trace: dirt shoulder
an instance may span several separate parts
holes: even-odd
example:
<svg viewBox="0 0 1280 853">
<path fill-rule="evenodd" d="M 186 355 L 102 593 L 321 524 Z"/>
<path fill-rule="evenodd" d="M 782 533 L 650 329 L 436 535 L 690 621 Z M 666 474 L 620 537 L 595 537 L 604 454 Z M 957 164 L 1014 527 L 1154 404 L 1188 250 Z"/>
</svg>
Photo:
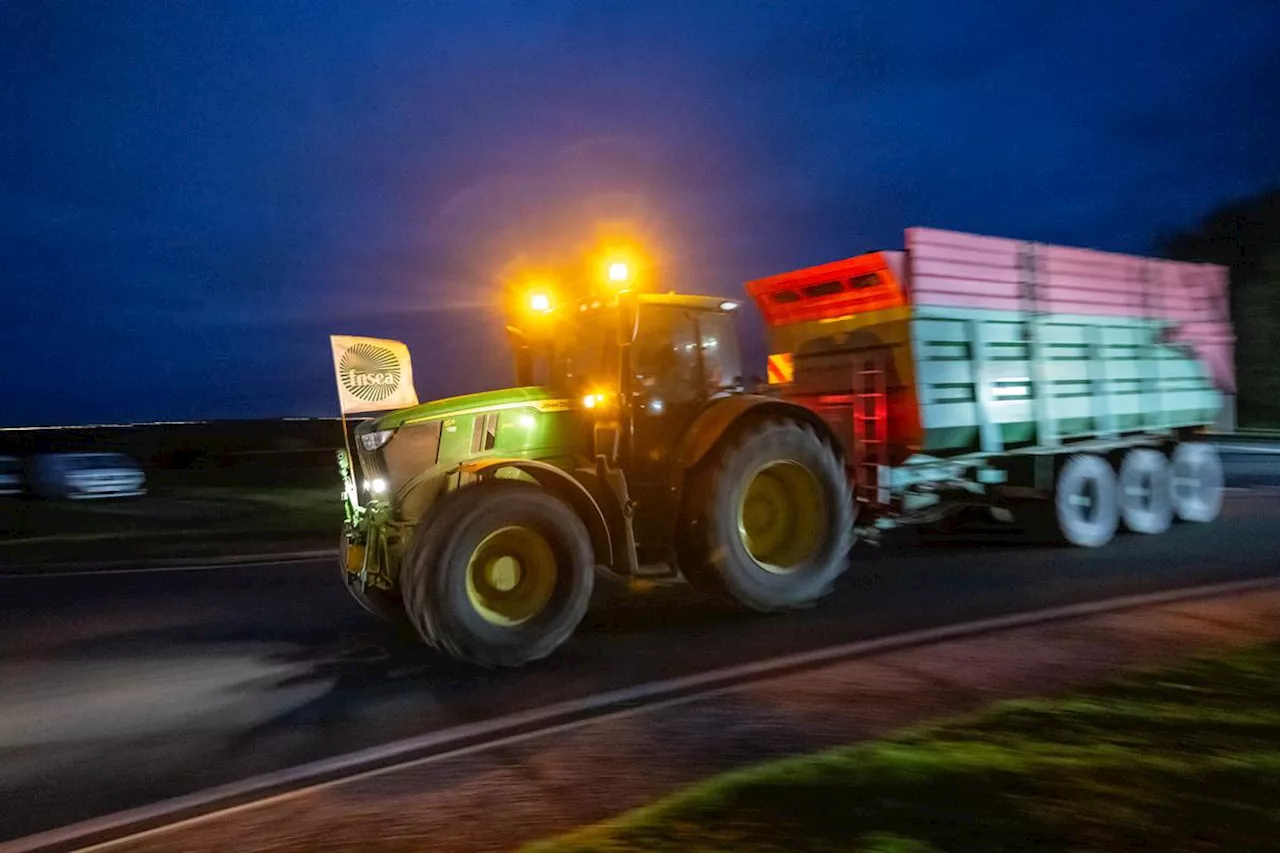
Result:
<svg viewBox="0 0 1280 853">
<path fill-rule="evenodd" d="M 553 733 L 420 762 L 414 766 L 370 775 L 193 822 L 109 848 L 137 853 L 157 851 L 287 850 L 436 851 L 505 850 L 614 817 L 719 772 L 876 738 L 926 721 L 970 713 L 999 700 L 1055 696 L 1111 678 L 1128 669 L 1167 663 L 1194 653 L 1234 649 L 1280 638 L 1280 588 L 1082 618 L 880 654 L 727 690 L 711 697 L 622 713 Z"/>
</svg>

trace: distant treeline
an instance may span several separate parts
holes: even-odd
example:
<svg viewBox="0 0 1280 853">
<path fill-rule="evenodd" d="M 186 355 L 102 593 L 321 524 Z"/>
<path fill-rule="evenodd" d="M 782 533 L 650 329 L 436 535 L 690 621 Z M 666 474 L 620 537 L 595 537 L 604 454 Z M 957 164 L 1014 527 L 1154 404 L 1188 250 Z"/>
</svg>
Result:
<svg viewBox="0 0 1280 853">
<path fill-rule="evenodd" d="M 1165 256 L 1180 260 L 1210 262 L 1228 266 L 1231 271 L 1231 313 L 1237 338 L 1235 353 L 1238 387 L 1238 419 L 1241 426 L 1280 428 L 1280 359 L 1276 355 L 1277 335 L 1280 331 L 1280 188 L 1230 203 L 1210 213 L 1194 228 L 1164 236 L 1158 243 Z"/>
<path fill-rule="evenodd" d="M 341 424 L 337 419 L 309 419 L 305 420 L 240 420 L 112 426 L 44 428 L 0 431 L 0 454 L 20 456 L 44 452 L 115 452 L 128 454 L 149 469 L 185 469 L 247 467 L 308 467 L 334 465 L 334 453 L 343 443 Z"/>
</svg>

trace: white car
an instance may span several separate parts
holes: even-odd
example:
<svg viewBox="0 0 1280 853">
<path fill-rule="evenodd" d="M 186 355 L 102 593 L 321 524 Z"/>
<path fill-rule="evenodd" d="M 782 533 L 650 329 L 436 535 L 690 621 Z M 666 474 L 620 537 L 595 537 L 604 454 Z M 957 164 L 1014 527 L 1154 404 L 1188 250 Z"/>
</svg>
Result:
<svg viewBox="0 0 1280 853">
<path fill-rule="evenodd" d="M 112 453 L 60 453 L 36 455 L 30 459 L 28 467 L 29 482 L 33 492 L 41 497 L 54 498 L 85 499 L 134 496 L 145 494 L 145 475 L 136 461 L 122 454 Z"/>
<path fill-rule="evenodd" d="M 23 463 L 17 457 L 7 456 L 0 456 L 0 496 L 17 495 L 22 493 L 24 489 Z"/>
</svg>

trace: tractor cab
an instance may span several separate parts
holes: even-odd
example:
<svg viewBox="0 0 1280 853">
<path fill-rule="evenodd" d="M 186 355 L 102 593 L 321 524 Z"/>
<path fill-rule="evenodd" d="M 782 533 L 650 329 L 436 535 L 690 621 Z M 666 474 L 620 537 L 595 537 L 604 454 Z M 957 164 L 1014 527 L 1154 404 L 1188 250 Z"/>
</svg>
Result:
<svg viewBox="0 0 1280 853">
<path fill-rule="evenodd" d="M 715 399 L 744 392 L 744 383 L 734 315 L 738 303 L 716 297 L 668 294 L 638 294 L 629 305 L 625 297 L 619 311 L 623 343 L 620 361 L 619 443 L 618 464 L 626 470 L 631 496 L 635 503 L 634 523 L 637 541 L 650 546 L 641 550 L 640 561 L 656 560 L 671 546 L 672 520 L 677 514 L 672 488 L 673 458 L 695 422 Z"/>
<path fill-rule="evenodd" d="M 522 386 L 544 386 L 574 402 L 596 420 L 623 419 L 618 447 L 607 451 L 611 461 L 661 461 L 680 432 L 711 399 L 746 390 L 734 318 L 739 303 L 712 296 L 625 293 L 612 300 L 586 299 L 562 309 L 546 322 L 520 329 L 508 327 L 515 344 L 518 383 Z"/>
<path fill-rule="evenodd" d="M 586 432 L 581 445 L 593 460 L 603 457 L 610 467 L 625 470 L 629 499 L 634 502 L 637 541 L 651 544 L 639 558 L 657 560 L 670 545 L 675 512 L 671 487 L 672 457 L 686 433 L 712 401 L 746 391 L 735 321 L 739 303 L 719 297 L 680 294 L 622 293 L 612 300 L 586 299 L 564 308 L 552 321 L 533 328 L 533 333 L 512 330 L 517 342 L 517 369 L 521 385 L 542 385 L 576 403 Z"/>
<path fill-rule="evenodd" d="M 631 393 L 636 404 L 651 415 L 665 414 L 669 405 L 703 401 L 719 395 L 744 391 L 744 380 L 734 319 L 738 303 L 716 297 L 668 294 L 640 294 L 635 299 L 630 364 Z"/>
</svg>

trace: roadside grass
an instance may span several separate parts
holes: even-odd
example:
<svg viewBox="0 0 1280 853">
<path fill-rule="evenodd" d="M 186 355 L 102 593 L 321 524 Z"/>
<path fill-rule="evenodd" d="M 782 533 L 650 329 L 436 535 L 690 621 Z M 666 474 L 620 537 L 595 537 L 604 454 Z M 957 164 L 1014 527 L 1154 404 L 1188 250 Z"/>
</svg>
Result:
<svg viewBox="0 0 1280 853">
<path fill-rule="evenodd" d="M 1059 700 L 1004 702 L 976 715 L 910 730 L 890 739 L 766 764 L 715 777 L 618 818 L 525 848 L 536 853 L 624 853 L 628 851 L 873 851 L 879 853 L 933 853 L 937 851 L 1280 851 L 1280 644 L 1271 644 L 1221 658 L 1197 658 L 1172 667 L 1146 672 Z"/>
<path fill-rule="evenodd" d="M 341 500 L 336 487 L 268 486 L 161 486 L 138 498 L 78 501 L 7 500 L 0 508 L 0 563 L 19 564 L 217 555 L 254 551 L 335 547 L 342 520 Z"/>
</svg>

